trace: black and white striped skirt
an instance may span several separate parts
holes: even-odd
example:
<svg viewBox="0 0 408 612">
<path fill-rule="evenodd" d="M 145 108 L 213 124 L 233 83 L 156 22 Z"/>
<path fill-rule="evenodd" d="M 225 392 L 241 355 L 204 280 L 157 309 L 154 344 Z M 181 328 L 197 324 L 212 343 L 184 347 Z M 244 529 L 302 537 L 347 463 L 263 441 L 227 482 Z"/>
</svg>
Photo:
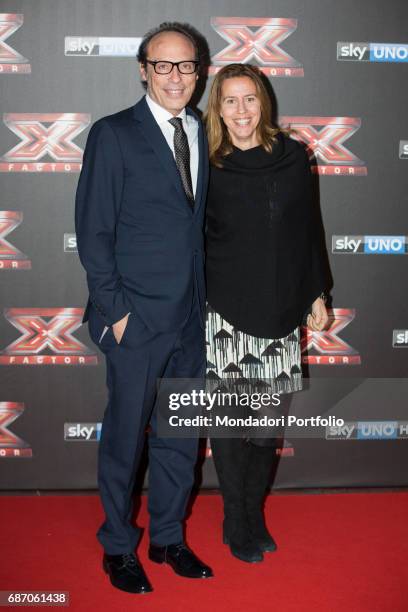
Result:
<svg viewBox="0 0 408 612">
<path fill-rule="evenodd" d="M 300 330 L 297 326 L 287 337 L 275 339 L 259 338 L 240 331 L 226 321 L 209 306 L 207 306 L 206 321 L 207 369 L 207 379 L 214 383 L 238 385 L 250 381 L 252 386 L 256 381 L 257 386 L 263 387 L 265 392 L 272 391 L 278 393 L 291 393 L 302 389 Z"/>
</svg>

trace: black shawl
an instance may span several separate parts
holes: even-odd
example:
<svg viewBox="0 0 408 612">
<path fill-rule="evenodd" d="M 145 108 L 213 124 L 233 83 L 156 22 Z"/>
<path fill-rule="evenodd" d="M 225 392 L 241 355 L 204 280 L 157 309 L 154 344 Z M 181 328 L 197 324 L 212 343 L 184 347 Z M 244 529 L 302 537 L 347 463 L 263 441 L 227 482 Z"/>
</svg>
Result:
<svg viewBox="0 0 408 612">
<path fill-rule="evenodd" d="M 313 197 L 312 178 L 308 157 L 303 145 L 279 133 L 271 154 L 259 146 L 244 151 L 237 148 L 223 160 L 223 168 L 211 167 L 207 212 L 207 296 L 210 306 L 239 330 L 258 337 L 282 338 L 300 324 L 305 313 L 312 303 L 328 285 L 329 276 L 319 213 Z"/>
</svg>

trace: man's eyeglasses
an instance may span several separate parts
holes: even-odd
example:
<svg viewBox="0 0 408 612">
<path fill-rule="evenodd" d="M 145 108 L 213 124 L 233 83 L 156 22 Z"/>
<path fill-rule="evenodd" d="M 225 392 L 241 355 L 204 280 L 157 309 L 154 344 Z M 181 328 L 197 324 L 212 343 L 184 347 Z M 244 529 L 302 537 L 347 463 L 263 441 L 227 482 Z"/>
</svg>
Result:
<svg viewBox="0 0 408 612">
<path fill-rule="evenodd" d="M 170 74 L 176 65 L 178 70 L 181 74 L 190 74 L 195 73 L 199 65 L 199 61 L 182 61 L 178 62 L 162 61 L 156 61 L 146 60 L 146 62 L 153 66 L 155 73 L 163 75 Z"/>
</svg>

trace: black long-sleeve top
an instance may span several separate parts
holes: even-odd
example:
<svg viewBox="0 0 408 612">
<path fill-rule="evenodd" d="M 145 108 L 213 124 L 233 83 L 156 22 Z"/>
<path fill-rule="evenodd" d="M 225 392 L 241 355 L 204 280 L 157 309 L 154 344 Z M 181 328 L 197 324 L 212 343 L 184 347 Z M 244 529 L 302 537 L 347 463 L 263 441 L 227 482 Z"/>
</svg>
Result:
<svg viewBox="0 0 408 612">
<path fill-rule="evenodd" d="M 320 222 L 312 195 L 312 180 L 308 156 L 302 145 L 280 132 L 270 154 L 260 146 L 245 150 L 236 149 L 224 158 L 222 168 L 212 166 L 207 207 L 207 230 L 206 243 L 207 265 L 207 298 L 210 305 L 226 320 L 242 331 L 258 337 L 280 338 L 285 336 L 301 323 L 304 313 L 327 286 L 328 272 L 319 226 Z"/>
</svg>

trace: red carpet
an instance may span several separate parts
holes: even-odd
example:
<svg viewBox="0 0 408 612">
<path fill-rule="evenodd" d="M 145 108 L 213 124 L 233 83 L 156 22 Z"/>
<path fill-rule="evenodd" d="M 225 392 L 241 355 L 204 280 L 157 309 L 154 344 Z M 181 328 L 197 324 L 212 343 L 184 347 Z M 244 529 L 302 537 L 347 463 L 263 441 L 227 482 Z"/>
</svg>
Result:
<svg viewBox="0 0 408 612">
<path fill-rule="evenodd" d="M 1 553 L 0 590 L 61 590 L 70 592 L 71 604 L 69 609 L 75 611 L 126 611 L 132 609 L 160 612 L 197 611 L 215 612 L 223 610 L 229 611 L 332 612 L 404 612 L 408 610 L 408 493 L 390 493 L 299 495 L 276 495 L 269 497 L 267 504 L 267 521 L 279 547 L 278 552 L 266 554 L 264 563 L 249 565 L 234 559 L 221 541 L 221 501 L 219 496 L 198 496 L 188 523 L 187 534 L 189 544 L 199 556 L 213 567 L 216 577 L 210 580 L 189 580 L 176 576 L 168 566 L 159 566 L 148 561 L 146 552 L 148 541 L 146 532 L 139 549 L 140 557 L 155 589 L 152 594 L 132 595 L 113 589 L 101 569 L 101 551 L 94 534 L 103 516 L 98 496 L 26 496 L 0 497 L 2 523 L 0 539 Z M 147 526 L 146 498 L 144 498 L 138 524 Z"/>
</svg>

